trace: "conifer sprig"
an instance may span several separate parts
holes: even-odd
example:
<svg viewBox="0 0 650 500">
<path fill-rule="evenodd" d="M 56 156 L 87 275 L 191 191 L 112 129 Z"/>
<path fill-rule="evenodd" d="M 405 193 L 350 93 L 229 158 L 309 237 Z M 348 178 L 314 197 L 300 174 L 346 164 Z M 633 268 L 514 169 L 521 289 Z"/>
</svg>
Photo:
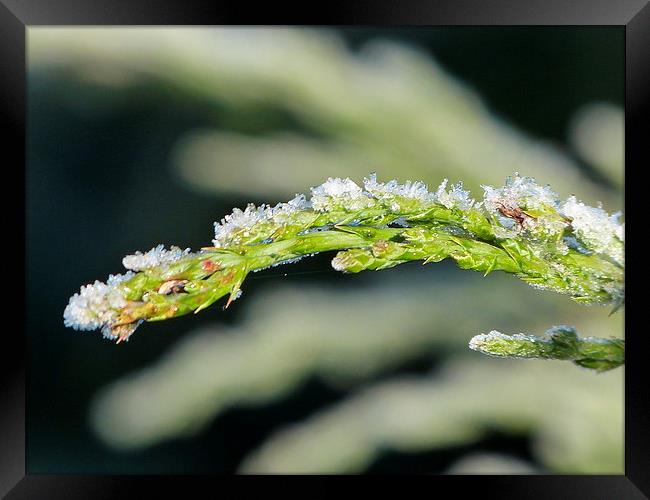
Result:
<svg viewBox="0 0 650 500">
<path fill-rule="evenodd" d="M 547 186 L 540 186 L 532 179 L 515 174 L 501 187 L 484 186 L 484 197 L 479 203 L 458 183 L 447 190 L 447 179 L 433 193 L 421 182 L 379 182 L 374 173 L 364 180 L 363 187 L 348 179 L 331 178 L 321 185 L 311 189 L 311 196 L 298 195 L 291 201 L 274 206 L 249 204 L 244 210 L 236 209 L 216 224 L 212 246 L 195 251 L 160 245 L 145 253 L 138 252 L 123 259 L 123 265 L 129 270 L 123 275 L 111 275 L 106 283 L 98 282 L 83 287 L 71 299 L 64 313 L 64 325 L 81 330 L 101 329 L 106 338 L 125 341 L 143 321 L 158 321 L 202 310 L 227 295 L 226 307 L 241 294 L 241 288 L 248 274 L 322 252 L 338 251 L 332 262 L 334 269 L 348 273 L 383 269 L 416 260 L 425 264 L 451 258 L 462 268 L 480 271 L 486 275 L 494 271 L 509 272 L 536 287 L 568 295 L 578 302 L 619 306 L 624 299 L 624 231 L 618 214 L 609 215 L 600 207 L 590 207 L 571 197 L 563 201 Z"/>
<path fill-rule="evenodd" d="M 469 344 L 471 349 L 493 356 L 538 359 L 569 360 L 579 366 L 602 372 L 624 365 L 625 345 L 624 340 L 616 338 L 607 339 L 592 337 L 580 338 L 574 328 L 562 325 L 548 329 L 545 336 L 537 336 L 521 334 L 507 335 L 497 331 L 493 331 L 473 337 Z"/>
</svg>

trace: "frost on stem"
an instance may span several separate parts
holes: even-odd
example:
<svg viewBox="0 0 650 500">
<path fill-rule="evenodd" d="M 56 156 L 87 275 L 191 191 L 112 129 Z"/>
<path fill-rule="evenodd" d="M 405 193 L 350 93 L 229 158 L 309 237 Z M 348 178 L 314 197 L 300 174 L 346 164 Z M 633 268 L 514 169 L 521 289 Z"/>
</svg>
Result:
<svg viewBox="0 0 650 500">
<path fill-rule="evenodd" d="M 127 305 L 123 292 L 118 287 L 118 285 L 132 278 L 135 274 L 130 271 L 123 275 L 110 275 L 106 283 L 98 281 L 81 287 L 80 292 L 73 295 L 64 311 L 64 325 L 77 330 L 89 330 L 102 329 L 105 337 L 112 339 L 116 337 L 107 326 L 111 324 L 116 320 L 119 310 Z"/>
<path fill-rule="evenodd" d="M 339 178 L 329 178 L 326 182 L 318 186 L 311 188 L 311 204 L 315 211 L 324 212 L 336 209 L 341 209 L 349 211 L 359 210 L 373 205 L 373 200 L 355 182 L 348 178 L 343 179 Z"/>
<path fill-rule="evenodd" d="M 553 238 L 564 231 L 566 224 L 558 212 L 560 200 L 557 194 L 548 186 L 539 186 L 533 178 L 521 176 L 516 172 L 513 177 L 508 177 L 504 186 L 497 188 L 487 185 L 482 186 L 484 190 L 483 206 L 486 212 L 496 219 L 495 235 L 501 239 L 515 238 L 521 233 L 526 232 L 531 236 L 538 238 Z M 567 246 L 560 241 L 558 250 L 565 251 Z"/>
<path fill-rule="evenodd" d="M 543 239 L 553 242 L 558 253 L 566 254 L 570 248 L 586 255 L 596 253 L 607 257 L 622 268 L 624 264 L 624 226 L 619 220 L 621 213 L 610 215 L 601 208 L 588 206 L 571 196 L 563 203 L 549 186 L 540 186 L 532 178 L 516 175 L 507 179 L 505 186 L 498 188 L 484 186 L 484 198 L 483 205 L 487 213 L 496 218 L 498 225 L 495 229 L 495 235 L 503 239 L 515 239 L 522 233 L 533 239 Z"/>
<path fill-rule="evenodd" d="M 311 204 L 303 194 L 297 194 L 293 199 L 285 203 L 280 203 L 275 206 L 263 205 L 257 207 L 253 204 L 248 204 L 244 211 L 236 207 L 231 214 L 227 215 L 219 222 L 214 223 L 215 238 L 212 240 L 214 247 L 223 248 L 233 244 L 241 244 L 254 234 L 254 228 L 265 223 L 270 226 L 278 226 L 291 221 L 291 216 L 297 212 L 311 209 Z"/>
<path fill-rule="evenodd" d="M 619 220 L 621 213 L 616 213 L 610 216 L 600 207 L 590 207 L 577 200 L 575 196 L 571 196 L 562 204 L 561 213 L 571 220 L 571 224 L 575 237 L 582 242 L 582 247 L 586 250 L 605 255 L 609 257 L 622 266 L 624 262 L 624 226 Z"/>
<path fill-rule="evenodd" d="M 122 262 L 125 268 L 134 271 L 141 271 L 147 269 L 156 267 L 166 263 L 170 263 L 178 261 L 183 257 L 189 255 L 190 248 L 183 250 L 173 245 L 169 250 L 165 250 L 164 245 L 161 244 L 144 253 L 138 251 L 134 254 L 124 257 Z"/>
<path fill-rule="evenodd" d="M 249 273 L 294 262 L 320 252 L 339 251 L 331 263 L 335 270 L 346 272 L 386 269 L 413 260 L 429 263 L 449 258 L 455 260 L 460 268 L 488 273 L 499 270 L 513 274 L 536 287 L 568 295 L 581 303 L 620 304 L 623 300 L 624 232 L 618 214 L 610 216 L 601 208 L 589 207 L 572 197 L 562 202 L 548 186 L 540 186 L 533 179 L 515 174 L 501 187 L 484 186 L 483 200 L 477 203 L 459 182 L 449 188 L 446 178 L 433 193 L 420 181 L 380 181 L 371 173 L 360 186 L 349 178 L 332 178 L 310 189 L 310 199 L 300 193 L 288 202 L 235 209 L 215 224 L 213 245 L 194 253 L 187 249 L 159 245 L 144 253 L 137 252 L 122 259 L 128 274 L 111 276 L 107 282 L 87 285 L 72 297 L 64 313 L 65 325 L 78 329 L 102 329 L 107 337 L 122 340 L 128 337 L 141 321 L 158 321 L 202 310 L 228 294 L 228 305 L 239 296 L 242 284 Z"/>
<path fill-rule="evenodd" d="M 580 366 L 601 372 L 615 368 L 624 364 L 625 340 L 613 338 L 608 339 L 591 337 L 580 338 L 573 327 L 562 325 L 550 328 L 544 336 L 525 335 L 521 333 L 509 335 L 496 331 L 475 336 L 469 341 L 469 347 L 474 350 L 491 356 L 533 359 L 546 359 L 569 360 Z"/>
<path fill-rule="evenodd" d="M 559 202 L 558 195 L 548 186 L 542 186 L 536 183 L 534 179 L 529 177 L 521 176 L 516 172 L 513 177 L 508 177 L 503 187 L 497 188 L 487 185 L 482 186 L 484 190 L 484 204 L 487 210 L 494 212 L 501 206 L 505 206 L 509 208 L 538 209 L 539 210 L 557 209 Z"/>
<path fill-rule="evenodd" d="M 471 197 L 469 191 L 464 190 L 462 181 L 459 182 L 453 185 L 449 191 L 445 190 L 449 179 L 444 179 L 437 189 L 435 198 L 438 203 L 449 209 L 453 208 L 457 208 L 462 211 L 468 210 L 476 203 Z"/>
<path fill-rule="evenodd" d="M 244 211 L 236 207 L 231 214 L 225 216 L 220 223 L 214 222 L 215 236 L 213 243 L 215 247 L 221 247 L 225 246 L 229 243 L 235 241 L 238 233 L 245 237 L 250 235 L 249 229 L 260 222 L 271 218 L 270 208 L 264 205 L 257 207 L 253 204 L 248 204 Z"/>
<path fill-rule="evenodd" d="M 401 184 L 396 180 L 385 182 L 379 182 L 375 173 L 371 173 L 364 181 L 364 187 L 368 194 L 380 201 L 386 203 L 393 211 L 408 210 L 413 204 L 403 203 L 406 200 L 420 204 L 421 208 L 437 203 L 449 209 L 456 208 L 463 210 L 467 210 L 473 206 L 474 202 L 468 191 L 464 190 L 462 182 L 453 185 L 448 192 L 446 188 L 449 179 L 444 179 L 435 192 L 429 192 L 427 185 L 420 181 L 407 181 Z"/>
<path fill-rule="evenodd" d="M 417 181 L 415 182 L 407 181 L 401 185 L 397 180 L 393 180 L 383 183 L 377 181 L 376 173 L 371 173 L 368 177 L 364 179 L 364 187 L 369 196 L 376 198 L 376 199 L 389 204 L 394 211 L 400 210 L 401 206 L 399 202 L 399 198 L 405 198 L 405 199 L 426 204 L 435 201 L 435 195 L 429 192 L 427 186 L 423 182 Z"/>
</svg>

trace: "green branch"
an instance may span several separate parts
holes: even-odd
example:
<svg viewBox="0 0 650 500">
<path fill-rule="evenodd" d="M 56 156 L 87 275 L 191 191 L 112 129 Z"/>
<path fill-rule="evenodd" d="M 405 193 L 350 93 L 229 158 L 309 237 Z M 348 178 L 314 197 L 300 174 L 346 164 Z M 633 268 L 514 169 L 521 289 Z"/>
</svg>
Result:
<svg viewBox="0 0 650 500">
<path fill-rule="evenodd" d="M 624 295 L 623 225 L 618 222 L 618 215 L 610 216 L 600 208 L 586 206 L 572 197 L 562 202 L 549 188 L 537 185 L 531 178 L 516 176 L 499 189 L 484 185 L 485 194 L 481 202 L 474 201 L 459 183 L 446 190 L 446 180 L 432 193 L 421 182 L 378 182 L 374 175 L 365 180 L 363 188 L 349 179 L 330 179 L 322 185 L 312 188 L 310 199 L 302 195 L 273 207 L 249 205 L 244 211 L 236 209 L 215 225 L 213 244 L 196 252 L 173 247 L 168 251 L 161 245 L 144 254 L 139 252 L 123 259 L 127 274 L 110 276 L 106 283 L 98 282 L 85 286 L 71 298 L 64 314 L 65 325 L 82 330 L 101 329 L 106 337 L 125 341 L 143 321 L 158 321 L 200 311 L 227 295 L 226 307 L 240 295 L 245 278 L 252 272 L 295 261 L 321 252 L 338 251 L 332 262 L 334 269 L 348 273 L 389 268 L 410 261 L 420 261 L 425 264 L 453 258 L 460 268 L 489 273 L 499 271 L 510 273 L 536 287 L 564 294 L 581 303 L 621 305 Z"/>
<path fill-rule="evenodd" d="M 625 349 L 625 340 L 614 338 L 607 339 L 591 337 L 579 338 L 575 329 L 567 326 L 557 326 L 547 330 L 545 337 L 521 334 L 507 335 L 494 330 L 487 334 L 477 335 L 470 340 L 469 347 L 474 350 L 492 356 L 537 359 L 569 360 L 580 366 L 601 372 L 615 368 L 624 364 Z"/>
</svg>

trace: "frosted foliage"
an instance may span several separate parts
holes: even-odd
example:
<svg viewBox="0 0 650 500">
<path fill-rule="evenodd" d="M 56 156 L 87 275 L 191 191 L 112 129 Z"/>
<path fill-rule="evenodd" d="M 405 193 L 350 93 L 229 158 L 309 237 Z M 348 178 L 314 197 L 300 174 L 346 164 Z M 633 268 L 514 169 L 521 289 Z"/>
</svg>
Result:
<svg viewBox="0 0 650 500">
<path fill-rule="evenodd" d="M 458 208 L 462 210 L 468 210 L 474 205 L 474 201 L 470 196 L 469 191 L 463 189 L 463 183 L 459 182 L 453 185 L 449 191 L 445 190 L 449 179 L 444 179 L 437 189 L 435 196 L 437 202 L 447 208 Z"/>
<path fill-rule="evenodd" d="M 443 182 L 436 193 L 429 192 L 426 185 L 420 181 L 400 183 L 395 179 L 384 183 L 377 181 L 377 176 L 373 173 L 364 179 L 364 189 L 349 178 L 329 178 L 325 183 L 311 188 L 311 199 L 307 200 L 304 195 L 298 194 L 287 203 L 281 203 L 273 207 L 266 205 L 258 207 L 250 203 L 244 210 L 236 209 L 220 221 L 215 223 L 215 237 L 213 241 L 214 246 L 220 248 L 236 242 L 237 236 L 247 237 L 254 233 L 256 224 L 267 223 L 280 225 L 294 222 L 293 215 L 297 212 L 308 210 L 323 212 L 340 210 L 349 211 L 361 210 L 377 204 L 377 200 L 390 206 L 391 210 L 398 211 L 403 209 L 396 198 L 405 198 L 426 204 L 437 202 L 448 208 L 470 209 L 474 204 L 474 200 L 470 198 L 469 192 L 462 188 L 462 183 L 455 184 L 448 192 L 446 188 L 447 180 Z"/>
<path fill-rule="evenodd" d="M 136 274 L 132 271 L 128 271 L 124 274 L 109 275 L 107 282 L 108 287 L 114 287 L 132 278 Z"/>
<path fill-rule="evenodd" d="M 490 355 L 494 354 L 485 348 L 493 342 L 498 341 L 510 341 L 514 340 L 534 342 L 539 339 L 535 337 L 519 333 L 517 334 L 507 335 L 495 330 L 491 330 L 488 334 L 482 334 L 474 336 L 469 343 L 469 347 L 473 350 L 481 352 Z"/>
<path fill-rule="evenodd" d="M 175 262 L 190 253 L 189 247 L 183 250 L 173 245 L 169 250 L 165 250 L 164 245 L 161 244 L 144 253 L 138 251 L 134 254 L 124 257 L 122 262 L 125 268 L 135 271 L 139 271 L 156 267 L 161 265 Z"/>
<path fill-rule="evenodd" d="M 253 204 L 248 204 L 245 210 L 235 208 L 231 214 L 225 216 L 220 223 L 215 222 L 215 236 L 213 243 L 215 247 L 220 247 L 225 245 L 229 240 L 235 231 L 243 231 L 246 236 L 246 229 L 249 229 L 259 222 L 270 218 L 270 210 L 264 205 L 257 207 Z"/>
<path fill-rule="evenodd" d="M 311 203 L 315 211 L 327 211 L 336 208 L 344 208 L 350 210 L 358 210 L 366 207 L 372 204 L 372 200 L 364 194 L 362 188 L 349 178 L 329 178 L 326 182 L 318 186 L 311 188 Z"/>
<path fill-rule="evenodd" d="M 364 179 L 364 187 L 370 194 L 380 200 L 393 198 L 399 196 L 425 202 L 434 200 L 434 195 L 428 191 L 427 185 L 420 181 L 408 181 L 400 185 L 397 180 L 392 180 L 385 183 L 378 182 L 376 174 L 372 173 L 369 177 Z"/>
<path fill-rule="evenodd" d="M 559 200 L 558 196 L 550 187 L 537 184 L 533 178 L 516 175 L 507 178 L 505 186 L 498 188 L 487 185 L 483 185 L 484 193 L 484 205 L 487 210 L 496 211 L 500 205 L 508 208 L 515 208 L 540 209 L 558 206 Z"/>
<path fill-rule="evenodd" d="M 311 208 L 311 204 L 306 198 L 303 194 L 296 194 L 294 198 L 285 203 L 278 204 L 275 209 L 274 214 L 289 212 Z"/>
<path fill-rule="evenodd" d="M 285 203 L 280 203 L 273 207 L 266 205 L 262 205 L 257 207 L 253 204 L 248 204 L 245 210 L 235 208 L 231 214 L 227 215 L 219 222 L 214 222 L 215 236 L 213 243 L 215 247 L 224 247 L 233 241 L 236 233 L 240 233 L 244 236 L 249 236 L 256 225 L 262 222 L 268 222 L 280 224 L 288 221 L 289 217 L 296 212 L 312 208 L 310 203 L 303 194 L 297 194 L 294 198 Z"/>
<path fill-rule="evenodd" d="M 116 311 L 126 305 L 126 301 L 117 286 L 124 281 L 132 277 L 133 273 L 129 272 L 124 275 L 110 275 L 107 284 L 99 281 L 81 287 L 80 292 L 73 295 L 64 311 L 64 325 L 79 330 L 91 330 L 98 329 L 114 320 L 117 315 Z"/>
<path fill-rule="evenodd" d="M 275 207 L 267 209 L 267 216 L 276 223 L 280 224 L 286 222 L 290 222 L 291 215 L 297 212 L 311 209 L 311 204 L 303 194 L 296 194 L 294 198 L 285 203 L 278 203 Z"/>
<path fill-rule="evenodd" d="M 533 286 L 565 293 L 585 303 L 622 302 L 623 225 L 618 222 L 618 214 L 610 216 L 602 209 L 585 206 L 573 197 L 561 204 L 553 191 L 517 174 L 499 188 L 485 186 L 484 202 L 476 203 L 460 182 L 449 188 L 446 178 L 432 194 L 423 182 L 378 182 L 374 173 L 364 179 L 363 188 L 349 178 L 330 178 L 324 183 L 311 189 L 311 201 L 300 193 L 287 202 L 273 206 L 248 204 L 244 210 L 238 208 L 215 224 L 214 249 L 205 248 L 196 253 L 173 246 L 168 250 L 161 244 L 144 253 L 140 252 L 124 257 L 123 266 L 133 271 L 146 271 L 145 279 L 135 280 L 129 294 L 138 305 L 135 317 L 126 315 L 131 322 L 180 316 L 190 310 L 199 311 L 220 298 L 216 295 L 202 305 L 192 290 L 197 290 L 197 283 L 184 284 L 195 279 L 187 269 L 203 264 L 205 253 L 221 249 L 218 254 L 228 254 L 227 262 L 218 265 L 238 274 L 238 287 L 248 273 L 274 266 L 293 263 L 300 259 L 330 249 L 356 251 L 340 254 L 331 262 L 334 269 L 346 272 L 358 272 L 365 269 L 384 269 L 410 260 L 439 261 L 445 258 L 455 258 L 461 267 L 489 272 L 500 266 L 508 272 L 516 272 Z M 71 299 L 65 314 L 66 325 L 81 329 L 103 328 L 105 334 L 124 340 L 130 333 L 126 324 L 116 325 L 113 319 L 126 304 L 118 286 L 125 276 L 110 276 L 108 282 L 88 285 Z M 189 295 L 165 297 L 176 284 L 156 285 L 155 278 L 165 281 L 172 274 Z M 586 254 L 599 254 L 574 264 L 569 249 Z M 518 239 L 508 248 L 495 245 L 494 239 Z M 506 251 L 517 265 L 497 263 Z M 153 307 L 139 307 L 140 303 L 149 301 L 153 297 L 161 303 Z M 355 237 L 342 233 L 357 232 L 343 227 L 362 227 Z M 224 288 L 232 287 L 227 274 L 222 275 Z M 174 300 L 185 301 L 190 308 L 177 308 Z M 448 239 L 450 234 L 465 238 L 466 242 Z M 465 248 L 461 255 L 454 244 Z M 321 231 L 327 234 L 306 236 Z"/>
<path fill-rule="evenodd" d="M 562 206 L 561 211 L 563 215 L 571 219 L 571 225 L 578 241 L 591 251 L 609 256 L 617 262 L 622 265 L 624 261 L 624 225 L 619 222 L 620 213 L 609 215 L 601 208 L 588 206 L 577 200 L 575 196 L 570 196 Z"/>
</svg>

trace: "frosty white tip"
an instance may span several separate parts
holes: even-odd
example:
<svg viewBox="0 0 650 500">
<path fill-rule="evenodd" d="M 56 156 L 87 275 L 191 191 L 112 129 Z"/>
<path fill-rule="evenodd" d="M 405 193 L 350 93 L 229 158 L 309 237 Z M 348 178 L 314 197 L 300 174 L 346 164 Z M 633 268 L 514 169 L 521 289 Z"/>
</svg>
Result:
<svg viewBox="0 0 650 500">
<path fill-rule="evenodd" d="M 506 336 L 502 333 L 496 330 L 492 330 L 487 334 L 482 334 L 476 335 L 470 339 L 469 344 L 470 349 L 481 352 L 485 352 L 484 349 L 485 345 L 492 339 L 502 339 Z"/>
<path fill-rule="evenodd" d="M 122 261 L 125 268 L 135 271 L 139 271 L 156 267 L 162 264 L 169 264 L 177 261 L 191 252 L 189 248 L 183 250 L 173 245 L 169 250 L 165 250 L 164 245 L 161 244 L 144 253 L 138 251 L 134 254 L 124 257 Z"/>
<path fill-rule="evenodd" d="M 395 196 L 399 196 L 424 202 L 433 201 L 434 195 L 428 191 L 427 185 L 420 181 L 407 181 L 401 185 L 397 180 L 393 180 L 383 183 L 377 181 L 376 173 L 371 173 L 368 177 L 364 179 L 364 187 L 368 193 L 379 199 L 391 198 Z"/>
<path fill-rule="evenodd" d="M 117 315 L 115 311 L 125 306 L 126 302 L 117 285 L 133 276 L 133 272 L 129 272 L 124 275 L 110 275 L 107 284 L 99 281 L 81 287 L 80 292 L 73 295 L 64 311 L 64 325 L 78 330 L 92 330 L 101 328 L 113 321 Z"/>
<path fill-rule="evenodd" d="M 578 240 L 591 251 L 609 256 L 622 266 L 624 262 L 624 225 L 619 222 L 620 213 L 610 215 L 601 208 L 588 206 L 577 200 L 575 196 L 571 196 L 562 204 L 561 213 L 571 219 L 571 225 Z"/>
<path fill-rule="evenodd" d="M 486 334 L 480 334 L 473 337 L 469 343 L 469 347 L 473 350 L 486 354 L 496 356 L 503 356 L 507 354 L 494 351 L 493 347 L 495 343 L 519 341 L 533 342 L 537 342 L 540 340 L 534 336 L 526 335 L 521 333 L 509 335 L 493 330 Z"/>
<path fill-rule="evenodd" d="M 358 210 L 370 206 L 373 202 L 355 182 L 348 178 L 343 179 L 330 177 L 326 182 L 318 186 L 311 188 L 311 204 L 314 210 L 319 211 L 326 211 L 337 208 L 352 210 Z"/>
</svg>

